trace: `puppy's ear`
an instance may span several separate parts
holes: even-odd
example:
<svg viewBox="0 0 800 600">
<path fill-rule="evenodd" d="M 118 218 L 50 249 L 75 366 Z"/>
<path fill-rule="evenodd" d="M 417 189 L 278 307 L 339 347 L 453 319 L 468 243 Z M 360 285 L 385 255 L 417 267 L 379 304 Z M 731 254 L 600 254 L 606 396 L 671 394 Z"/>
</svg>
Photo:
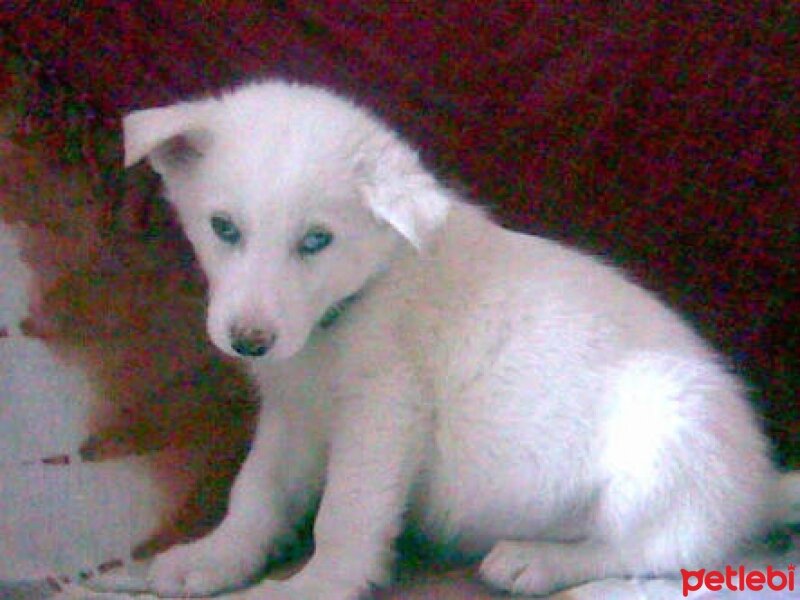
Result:
<svg viewBox="0 0 800 600">
<path fill-rule="evenodd" d="M 155 171 L 164 176 L 171 172 L 191 165 L 201 157 L 209 142 L 210 134 L 200 125 L 196 106 L 189 104 L 178 104 L 173 106 L 136 111 L 125 116 L 122 123 L 124 143 L 124 167 L 130 167 L 147 157 Z"/>
<path fill-rule="evenodd" d="M 451 203 L 450 194 L 432 175 L 425 170 L 415 152 L 392 135 L 382 146 L 378 152 L 373 152 L 361 164 L 367 170 L 363 190 L 367 204 L 378 219 L 388 223 L 418 249 L 422 248 L 427 240 L 444 222 Z"/>
</svg>

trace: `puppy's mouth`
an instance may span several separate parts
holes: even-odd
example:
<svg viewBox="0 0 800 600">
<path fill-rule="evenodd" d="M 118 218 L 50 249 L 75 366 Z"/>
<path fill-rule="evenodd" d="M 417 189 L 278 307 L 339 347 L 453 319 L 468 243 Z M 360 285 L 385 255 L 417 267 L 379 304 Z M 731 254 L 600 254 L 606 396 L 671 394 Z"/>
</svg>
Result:
<svg viewBox="0 0 800 600">
<path fill-rule="evenodd" d="M 318 322 L 318 326 L 322 329 L 327 329 L 333 326 L 340 318 L 361 296 L 361 290 L 344 298 L 335 303 L 328 308 Z"/>
</svg>

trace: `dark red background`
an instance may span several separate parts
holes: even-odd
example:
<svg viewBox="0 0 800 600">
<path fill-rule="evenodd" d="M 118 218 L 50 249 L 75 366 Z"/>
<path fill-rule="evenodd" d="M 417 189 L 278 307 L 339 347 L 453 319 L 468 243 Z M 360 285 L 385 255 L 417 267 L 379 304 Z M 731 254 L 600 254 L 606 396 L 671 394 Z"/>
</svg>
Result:
<svg viewBox="0 0 800 600">
<path fill-rule="evenodd" d="M 499 216 L 513 226 L 573 242 L 607 257 L 668 298 L 718 344 L 754 386 L 754 399 L 767 410 L 772 431 L 791 453 L 797 454 L 800 308 L 798 278 L 799 155 L 800 11 L 796 2 L 657 2 L 578 2 L 547 0 L 536 2 L 247 2 L 54 0 L 49 2 L 18 1 L 0 12 L 4 51 L 23 57 L 44 83 L 38 97 L 29 98 L 31 123 L 51 123 L 42 128 L 56 147 L 70 146 L 91 163 L 98 151 L 83 140 L 64 140 L 73 124 L 117 128 L 120 112 L 170 101 L 261 74 L 277 74 L 332 86 L 372 106 L 414 140 L 430 164 L 494 206 Z"/>
</svg>

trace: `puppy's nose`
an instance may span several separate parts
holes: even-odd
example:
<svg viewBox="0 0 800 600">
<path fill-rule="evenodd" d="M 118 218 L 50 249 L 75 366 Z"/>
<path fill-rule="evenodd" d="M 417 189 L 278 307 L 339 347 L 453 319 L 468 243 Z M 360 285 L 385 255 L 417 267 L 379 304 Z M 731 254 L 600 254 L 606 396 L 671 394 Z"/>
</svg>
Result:
<svg viewBox="0 0 800 600">
<path fill-rule="evenodd" d="M 256 357 L 265 355 L 275 343 L 277 336 L 274 332 L 266 332 L 260 329 L 251 329 L 234 326 L 230 330 L 231 347 L 237 354 L 247 357 Z"/>
</svg>

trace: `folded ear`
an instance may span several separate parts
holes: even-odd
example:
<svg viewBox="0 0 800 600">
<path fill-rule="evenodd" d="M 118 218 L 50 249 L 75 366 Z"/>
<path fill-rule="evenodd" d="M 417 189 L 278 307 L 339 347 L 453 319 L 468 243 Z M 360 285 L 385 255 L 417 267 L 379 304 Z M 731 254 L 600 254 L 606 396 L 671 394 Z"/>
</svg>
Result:
<svg viewBox="0 0 800 600">
<path fill-rule="evenodd" d="M 209 141 L 209 133 L 200 125 L 196 105 L 181 103 L 173 106 L 136 111 L 125 116 L 122 123 L 124 143 L 124 167 L 130 167 L 147 157 L 154 170 L 165 176 L 169 171 L 190 165 L 200 158 Z"/>
<path fill-rule="evenodd" d="M 381 149 L 365 158 L 362 165 L 365 169 L 366 182 L 363 188 L 367 204 L 377 218 L 388 223 L 418 249 L 422 248 L 430 235 L 444 223 L 451 201 L 449 191 L 424 169 L 416 153 L 392 135 Z"/>
</svg>

